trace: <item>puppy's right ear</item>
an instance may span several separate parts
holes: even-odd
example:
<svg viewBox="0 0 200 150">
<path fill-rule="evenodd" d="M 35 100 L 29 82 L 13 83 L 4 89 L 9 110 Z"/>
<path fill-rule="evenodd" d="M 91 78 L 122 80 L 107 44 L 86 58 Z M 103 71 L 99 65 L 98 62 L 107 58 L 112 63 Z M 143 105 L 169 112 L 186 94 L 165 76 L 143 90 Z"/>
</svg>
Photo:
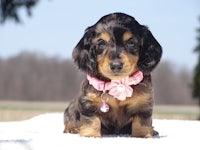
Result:
<svg viewBox="0 0 200 150">
<path fill-rule="evenodd" d="M 160 60 L 162 55 L 162 48 L 161 46 L 154 37 L 150 31 L 146 26 L 143 26 L 142 29 L 142 33 L 143 43 L 140 50 L 139 55 L 138 68 L 144 73 L 149 73 L 156 67 Z"/>
<path fill-rule="evenodd" d="M 86 29 L 84 35 L 81 39 L 77 45 L 74 49 L 72 54 L 73 56 L 74 61 L 80 69 L 88 73 L 93 74 L 94 74 L 93 71 L 97 66 L 96 67 L 96 62 L 95 60 L 96 58 L 92 49 L 93 49 L 92 44 L 92 39 L 94 38 L 95 34 L 94 28 L 90 27 Z"/>
</svg>

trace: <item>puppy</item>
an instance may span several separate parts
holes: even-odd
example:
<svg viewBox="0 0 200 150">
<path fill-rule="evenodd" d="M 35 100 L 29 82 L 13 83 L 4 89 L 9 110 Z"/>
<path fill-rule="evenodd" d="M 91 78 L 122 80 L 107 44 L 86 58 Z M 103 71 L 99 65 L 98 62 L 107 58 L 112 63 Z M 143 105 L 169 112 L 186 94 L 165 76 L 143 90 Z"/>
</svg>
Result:
<svg viewBox="0 0 200 150">
<path fill-rule="evenodd" d="M 82 38 L 73 51 L 73 58 L 75 63 L 82 71 L 86 73 L 86 78 L 82 85 L 80 94 L 69 104 L 64 113 L 64 124 L 65 126 L 64 133 L 77 133 L 81 136 L 90 137 L 101 137 L 107 134 L 115 134 L 113 135 L 125 134 L 134 137 L 150 138 L 159 133 L 153 129 L 152 124 L 153 98 L 153 92 L 151 78 L 151 72 L 156 67 L 160 60 L 162 53 L 162 49 L 160 45 L 146 26 L 140 24 L 131 16 L 121 13 L 113 13 L 102 17 L 97 23 L 92 26 L 87 28 Z"/>
</svg>

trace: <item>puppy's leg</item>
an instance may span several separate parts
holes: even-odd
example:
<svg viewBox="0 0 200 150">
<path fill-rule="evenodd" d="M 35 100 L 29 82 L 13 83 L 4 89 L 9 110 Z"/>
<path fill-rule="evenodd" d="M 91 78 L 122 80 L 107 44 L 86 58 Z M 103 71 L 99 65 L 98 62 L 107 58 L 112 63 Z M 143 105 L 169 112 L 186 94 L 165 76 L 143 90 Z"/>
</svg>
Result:
<svg viewBox="0 0 200 150">
<path fill-rule="evenodd" d="M 80 136 L 91 137 L 101 137 L 101 122 L 99 118 L 100 117 L 94 116 L 92 117 L 88 117 L 84 118 L 84 122 L 83 120 L 84 124 L 80 127 Z"/>
<path fill-rule="evenodd" d="M 147 117 L 145 115 L 141 114 L 139 115 L 135 115 L 132 122 L 132 136 L 134 137 L 149 138 L 153 137 L 153 136 L 158 134 L 158 132 L 153 129 L 152 125 L 152 121 L 151 116 Z"/>
<path fill-rule="evenodd" d="M 101 123 L 100 119 L 97 115 L 96 113 L 97 111 L 97 107 L 93 101 L 84 97 L 79 99 L 79 109 L 81 113 L 81 117 L 80 121 L 81 123 L 80 130 L 80 134 L 81 136 L 92 137 L 100 137 L 101 135 Z"/>
<path fill-rule="evenodd" d="M 67 122 L 69 123 L 65 123 L 64 133 L 71 133 L 75 134 L 79 133 L 79 129 L 76 127 L 75 126 L 73 122 Z"/>
<path fill-rule="evenodd" d="M 66 109 L 64 113 L 64 123 L 65 127 L 64 129 L 64 133 L 75 133 L 73 134 L 79 133 L 80 121 L 80 113 L 78 109 L 76 101 L 72 101 Z"/>
</svg>

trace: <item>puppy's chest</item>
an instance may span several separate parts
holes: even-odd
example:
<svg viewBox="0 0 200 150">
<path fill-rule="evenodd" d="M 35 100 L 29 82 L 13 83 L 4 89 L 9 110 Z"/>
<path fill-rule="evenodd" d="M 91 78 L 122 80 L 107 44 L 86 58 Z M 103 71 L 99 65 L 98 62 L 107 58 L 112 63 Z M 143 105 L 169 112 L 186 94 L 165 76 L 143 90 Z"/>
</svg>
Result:
<svg viewBox="0 0 200 150">
<path fill-rule="evenodd" d="M 98 116 L 100 117 L 101 121 L 104 125 L 107 124 L 109 124 L 115 126 L 122 126 L 127 123 L 130 119 L 127 109 L 126 104 L 123 102 L 116 99 L 111 96 L 107 95 L 105 97 L 105 93 L 104 95 L 96 96 L 94 98 L 94 95 L 92 96 L 91 92 L 89 97 L 87 96 L 93 103 L 95 106 L 97 110 Z M 103 111 L 102 108 L 103 105 L 106 105 L 108 110 L 107 111 Z M 104 109 L 106 109 L 105 107 Z"/>
<path fill-rule="evenodd" d="M 150 98 L 151 98 L 151 94 L 149 92 L 137 93 L 138 92 L 133 93 L 132 97 L 127 98 L 124 100 L 123 101 L 119 100 L 108 94 L 103 94 L 89 92 L 86 96 L 87 98 L 88 99 L 92 101 L 93 105 L 95 105 L 97 109 L 97 111 L 99 115 L 104 121 L 108 120 L 118 124 L 121 125 L 125 124 L 131 120 L 131 116 L 135 114 L 133 113 L 137 113 L 137 111 L 142 109 L 144 105 L 148 103 Z M 109 108 L 108 112 L 103 112 L 101 109 L 101 108 L 103 104 L 107 105 L 108 109 Z"/>
<path fill-rule="evenodd" d="M 102 122 L 104 122 L 106 124 L 112 124 L 116 126 L 116 125 L 120 126 L 124 126 L 128 122 L 130 122 L 131 118 L 131 112 L 127 109 L 130 109 L 126 106 L 130 104 L 127 104 L 132 102 L 129 100 L 125 100 L 127 101 L 126 103 L 122 101 L 120 101 L 114 98 L 110 98 L 108 102 L 106 103 L 108 106 L 109 107 L 109 111 L 107 112 L 101 112 L 101 109 L 99 112 Z M 100 104 L 100 108 L 102 105 L 103 104 Z"/>
</svg>

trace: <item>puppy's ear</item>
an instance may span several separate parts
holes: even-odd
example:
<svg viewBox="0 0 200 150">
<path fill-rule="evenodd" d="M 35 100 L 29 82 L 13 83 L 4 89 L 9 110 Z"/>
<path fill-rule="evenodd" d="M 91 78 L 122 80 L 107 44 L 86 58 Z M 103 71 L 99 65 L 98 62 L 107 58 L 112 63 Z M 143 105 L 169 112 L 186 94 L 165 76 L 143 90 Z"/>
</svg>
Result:
<svg viewBox="0 0 200 150">
<path fill-rule="evenodd" d="M 139 53 L 138 68 L 145 73 L 149 73 L 156 67 L 160 60 L 162 53 L 162 49 L 160 45 L 146 26 L 143 26 L 142 33 L 142 37 L 143 39 L 140 52 Z"/>
<path fill-rule="evenodd" d="M 73 56 L 74 61 L 80 69 L 84 71 L 93 75 L 95 70 L 94 68 L 97 68 L 96 60 L 96 56 L 94 54 L 92 43 L 92 39 L 94 38 L 95 34 L 95 32 L 92 27 L 88 27 L 90 28 L 87 28 L 84 35 L 81 39 L 77 45 L 74 49 L 72 54 Z"/>
</svg>

